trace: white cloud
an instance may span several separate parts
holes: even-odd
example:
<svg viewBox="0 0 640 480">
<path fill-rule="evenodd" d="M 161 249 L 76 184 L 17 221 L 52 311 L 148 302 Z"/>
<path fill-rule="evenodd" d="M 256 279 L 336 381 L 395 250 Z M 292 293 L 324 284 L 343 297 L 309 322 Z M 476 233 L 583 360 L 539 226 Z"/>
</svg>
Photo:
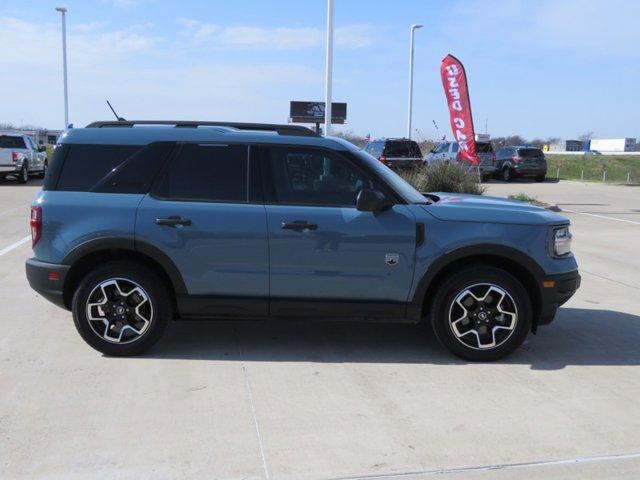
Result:
<svg viewBox="0 0 640 480">
<path fill-rule="evenodd" d="M 184 27 L 183 36 L 191 39 L 193 43 L 201 44 L 206 41 L 213 46 L 219 45 L 226 46 L 266 49 L 291 50 L 299 50 L 324 46 L 325 36 L 325 30 L 311 27 L 280 27 L 268 28 L 253 26 L 233 26 L 223 27 L 194 20 L 182 18 L 178 22 Z M 335 40 L 337 46 L 356 49 L 372 45 L 380 35 L 380 28 L 367 24 L 354 24 L 338 27 L 335 31 Z"/>
<path fill-rule="evenodd" d="M 90 22 L 82 24 L 74 24 L 70 27 L 70 31 L 82 33 L 91 32 L 98 30 L 107 25 L 107 22 L 96 21 Z"/>
<path fill-rule="evenodd" d="M 281 122 L 286 120 L 289 100 L 297 96 L 302 98 L 322 91 L 322 71 L 290 62 L 268 63 L 252 60 L 242 64 L 236 59 L 212 62 L 198 54 L 184 61 L 184 51 L 167 40 L 128 29 L 114 30 L 88 28 L 69 35 L 69 83 L 71 120 L 79 127 L 92 121 L 111 117 L 104 103 L 105 98 L 111 99 L 121 115 L 126 117 L 219 119 Z M 3 65 L 29 71 L 27 76 L 6 76 L 3 80 L 3 103 L 0 115 L 0 121 L 33 123 L 52 128 L 60 127 L 62 122 L 61 28 L 58 23 L 37 24 L 14 18 L 0 18 L 0 42 L 3 46 Z"/>
</svg>

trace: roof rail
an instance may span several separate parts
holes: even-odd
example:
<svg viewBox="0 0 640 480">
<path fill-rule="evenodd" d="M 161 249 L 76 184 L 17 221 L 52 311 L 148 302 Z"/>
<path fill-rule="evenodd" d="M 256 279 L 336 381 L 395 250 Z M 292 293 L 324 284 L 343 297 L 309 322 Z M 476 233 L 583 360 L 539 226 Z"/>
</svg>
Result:
<svg viewBox="0 0 640 480">
<path fill-rule="evenodd" d="M 136 125 L 172 125 L 177 128 L 196 128 L 200 126 L 208 126 L 229 127 L 241 130 L 268 131 L 272 131 L 282 135 L 307 136 L 319 136 L 313 131 L 305 126 L 253 123 L 225 122 L 201 121 L 163 120 L 134 120 L 130 121 L 98 121 L 90 123 L 86 128 L 130 128 Z"/>
</svg>

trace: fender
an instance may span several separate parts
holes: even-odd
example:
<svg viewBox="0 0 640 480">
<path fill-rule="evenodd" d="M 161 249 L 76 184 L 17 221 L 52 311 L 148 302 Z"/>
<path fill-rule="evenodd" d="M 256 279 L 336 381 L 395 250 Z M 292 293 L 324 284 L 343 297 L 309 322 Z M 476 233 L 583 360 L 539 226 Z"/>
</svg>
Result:
<svg viewBox="0 0 640 480">
<path fill-rule="evenodd" d="M 497 244 L 479 244 L 459 248 L 449 252 L 438 258 L 428 266 L 427 270 L 419 281 L 407 309 L 411 311 L 408 315 L 419 317 L 426 294 L 434 278 L 449 265 L 458 260 L 466 258 L 481 256 L 487 256 L 501 258 L 509 260 L 519 265 L 524 269 L 527 270 L 536 281 L 544 278 L 545 274 L 544 270 L 539 266 L 537 262 L 525 253 L 513 247 Z"/>
<path fill-rule="evenodd" d="M 67 265 L 72 265 L 81 258 L 94 252 L 102 250 L 117 250 L 138 252 L 150 258 L 160 265 L 164 270 L 170 279 L 177 295 L 186 295 L 188 292 L 182 276 L 179 270 L 171 259 L 163 252 L 158 248 L 145 242 L 137 241 L 132 237 L 101 237 L 86 241 L 72 249 L 63 259 L 61 263 Z"/>
</svg>

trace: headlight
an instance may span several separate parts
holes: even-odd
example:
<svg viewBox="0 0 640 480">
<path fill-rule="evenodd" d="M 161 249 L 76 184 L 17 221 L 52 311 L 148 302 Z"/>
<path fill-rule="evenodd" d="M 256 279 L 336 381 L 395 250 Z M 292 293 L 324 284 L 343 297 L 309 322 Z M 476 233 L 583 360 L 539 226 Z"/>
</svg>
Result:
<svg viewBox="0 0 640 480">
<path fill-rule="evenodd" d="M 567 255 L 571 252 L 572 235 L 569 230 L 568 226 L 553 229 L 553 252 L 554 256 L 559 257 Z"/>
</svg>

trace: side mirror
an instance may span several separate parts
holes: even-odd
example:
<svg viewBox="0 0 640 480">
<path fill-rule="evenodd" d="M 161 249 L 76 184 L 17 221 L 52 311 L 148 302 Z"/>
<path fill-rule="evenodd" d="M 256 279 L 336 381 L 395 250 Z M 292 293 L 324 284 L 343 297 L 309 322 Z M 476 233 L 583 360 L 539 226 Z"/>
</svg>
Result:
<svg viewBox="0 0 640 480">
<path fill-rule="evenodd" d="M 377 213 L 390 206 L 384 194 L 378 190 L 366 189 L 362 189 L 357 196 L 356 205 L 357 210 L 361 211 Z"/>
</svg>

